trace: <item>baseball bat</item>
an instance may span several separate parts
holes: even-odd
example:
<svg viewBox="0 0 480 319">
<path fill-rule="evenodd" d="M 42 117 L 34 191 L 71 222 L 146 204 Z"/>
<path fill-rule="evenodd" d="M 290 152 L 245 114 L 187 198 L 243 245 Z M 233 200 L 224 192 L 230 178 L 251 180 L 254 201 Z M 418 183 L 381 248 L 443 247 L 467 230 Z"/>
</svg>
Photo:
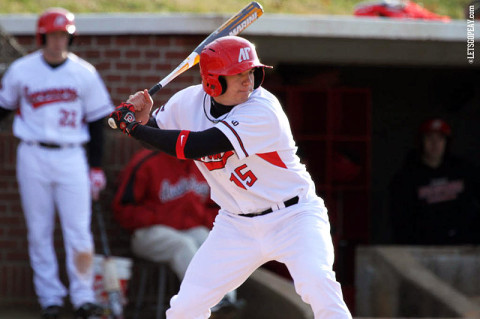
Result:
<svg viewBox="0 0 480 319">
<path fill-rule="evenodd" d="M 103 271 L 103 284 L 108 296 L 108 302 L 109 310 L 108 317 L 114 319 L 123 319 L 123 297 L 119 279 L 117 275 L 115 262 L 111 255 L 107 237 L 106 230 L 103 218 L 103 213 L 99 201 L 95 200 L 93 203 L 94 212 L 96 216 L 100 232 L 101 241 L 105 259 L 104 258 Z"/>
<path fill-rule="evenodd" d="M 258 2 L 253 1 L 225 22 L 200 43 L 187 58 L 180 63 L 173 71 L 152 87 L 148 91 L 151 96 L 152 96 L 174 79 L 198 63 L 200 59 L 200 54 L 204 47 L 218 38 L 229 35 L 237 35 L 258 19 L 263 13 L 263 8 Z M 109 117 L 108 123 L 111 128 L 116 129 L 117 127 L 113 119 Z"/>
</svg>

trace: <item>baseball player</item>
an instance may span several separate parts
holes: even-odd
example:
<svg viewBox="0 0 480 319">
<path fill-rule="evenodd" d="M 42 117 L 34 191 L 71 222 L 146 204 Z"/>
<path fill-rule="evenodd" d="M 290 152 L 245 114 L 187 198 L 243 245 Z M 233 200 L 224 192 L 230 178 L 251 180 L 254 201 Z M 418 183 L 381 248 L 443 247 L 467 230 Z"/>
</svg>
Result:
<svg viewBox="0 0 480 319">
<path fill-rule="evenodd" d="M 153 112 L 153 117 L 149 119 L 149 113 L 153 103 L 146 90 L 134 94 L 110 115 L 122 131 L 163 151 L 179 158 L 195 159 L 197 165 L 211 187 L 211 197 L 220 207 L 211 232 L 190 263 L 178 294 L 172 298 L 167 314 L 168 319 L 197 319 L 209 317 L 211 308 L 228 292 L 240 286 L 256 268 L 269 261 L 276 260 L 286 264 L 292 276 L 297 291 L 312 308 L 316 318 L 352 318 L 342 298 L 341 288 L 332 270 L 334 255 L 327 212 L 323 200 L 316 195 L 312 179 L 296 155 L 296 148 L 287 117 L 275 96 L 260 86 L 264 77 L 264 68 L 269 67 L 260 63 L 253 44 L 239 36 L 226 36 L 212 42 L 203 49 L 200 56 L 200 71 L 203 85 L 191 86 L 177 93 L 164 105 Z"/>
<path fill-rule="evenodd" d="M 68 50 L 75 33 L 74 15 L 61 7 L 46 10 L 39 18 L 36 33 L 37 44 L 42 48 L 15 61 L 3 76 L 0 94 L 0 117 L 4 117 L 11 111 L 16 111 L 12 132 L 20 141 L 17 151 L 17 178 L 28 232 L 29 256 L 34 273 L 33 277 L 35 290 L 42 309 L 42 318 L 58 318 L 67 290 L 59 279 L 58 266 L 53 243 L 56 209 L 61 224 L 66 254 L 66 266 L 69 279 L 69 291 L 76 318 L 88 318 L 103 311 L 94 301 L 92 260 L 94 249 L 90 227 L 91 215 L 91 198 L 98 199 L 98 194 L 105 186 L 106 180 L 101 165 L 103 119 L 114 109 L 103 82 L 94 67 Z M 82 145 L 89 142 L 87 150 Z M 88 149 L 89 163 L 85 156 Z"/>
</svg>

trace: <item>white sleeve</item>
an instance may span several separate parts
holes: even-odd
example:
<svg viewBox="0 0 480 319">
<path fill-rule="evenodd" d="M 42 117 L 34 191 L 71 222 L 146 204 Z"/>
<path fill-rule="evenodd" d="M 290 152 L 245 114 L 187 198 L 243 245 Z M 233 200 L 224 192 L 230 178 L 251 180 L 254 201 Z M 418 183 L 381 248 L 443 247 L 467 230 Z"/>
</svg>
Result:
<svg viewBox="0 0 480 319">
<path fill-rule="evenodd" d="M 282 132 L 280 122 L 278 116 L 270 109 L 259 104 L 260 105 L 250 105 L 234 111 L 224 120 L 215 125 L 219 129 L 225 134 L 232 144 L 240 160 L 256 153 L 264 153 L 276 151 L 278 146 L 277 141 L 281 138 Z"/>
<path fill-rule="evenodd" d="M 185 89 L 176 93 L 163 105 L 152 113 L 155 116 L 158 127 L 162 129 L 181 129 L 181 119 L 178 114 L 185 101 L 182 100 L 186 94 L 184 93 Z"/>
<path fill-rule="evenodd" d="M 175 110 L 175 106 L 173 106 L 174 102 L 173 104 L 170 99 L 169 101 L 154 111 L 152 114 L 155 117 L 158 127 L 162 129 L 172 129 L 173 123 L 172 124 L 173 111 Z"/>
<path fill-rule="evenodd" d="M 18 107 L 19 97 L 20 97 L 19 84 L 14 74 L 16 74 L 13 70 L 15 65 L 12 65 L 3 75 L 1 84 L 0 89 L 0 106 L 6 109 L 10 110 L 14 110 Z"/>
<path fill-rule="evenodd" d="M 87 81 L 85 96 L 83 97 L 85 110 L 85 118 L 87 122 L 92 122 L 100 119 L 106 116 L 112 112 L 114 108 L 112 103 L 108 92 L 103 81 L 100 76 L 98 72 L 94 71 L 90 78 Z"/>
</svg>

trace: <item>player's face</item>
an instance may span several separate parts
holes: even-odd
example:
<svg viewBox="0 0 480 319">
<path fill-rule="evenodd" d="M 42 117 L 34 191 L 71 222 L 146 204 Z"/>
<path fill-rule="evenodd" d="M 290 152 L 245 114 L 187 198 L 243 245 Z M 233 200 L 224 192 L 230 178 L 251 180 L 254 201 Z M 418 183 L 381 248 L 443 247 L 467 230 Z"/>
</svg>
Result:
<svg viewBox="0 0 480 319">
<path fill-rule="evenodd" d="M 424 157 L 433 160 L 441 161 L 444 155 L 447 143 L 446 138 L 442 133 L 436 132 L 429 132 L 424 135 L 423 139 Z"/>
<path fill-rule="evenodd" d="M 63 31 L 57 31 L 55 32 L 47 33 L 45 37 L 46 38 L 46 42 L 45 46 L 43 50 L 45 58 L 50 62 L 56 62 L 65 58 L 68 50 L 69 34 Z"/>
<path fill-rule="evenodd" d="M 235 75 L 224 76 L 227 84 L 227 89 L 225 93 L 215 98 L 216 102 L 226 105 L 235 105 L 243 103 L 247 101 L 250 95 L 253 91 L 254 83 L 254 70 L 253 68 Z"/>
</svg>

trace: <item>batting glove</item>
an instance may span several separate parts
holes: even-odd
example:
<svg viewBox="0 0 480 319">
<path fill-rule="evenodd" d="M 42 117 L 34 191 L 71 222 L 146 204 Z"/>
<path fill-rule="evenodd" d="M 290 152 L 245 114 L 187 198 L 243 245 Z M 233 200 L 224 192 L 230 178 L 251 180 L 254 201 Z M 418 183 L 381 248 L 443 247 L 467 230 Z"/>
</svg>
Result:
<svg viewBox="0 0 480 319">
<path fill-rule="evenodd" d="M 105 189 L 106 185 L 106 177 L 104 172 L 101 168 L 97 167 L 92 167 L 89 172 L 90 182 L 92 197 L 94 200 L 98 200 L 100 192 Z"/>
<path fill-rule="evenodd" d="M 117 106 L 116 109 L 109 116 L 114 119 L 115 123 L 120 130 L 124 133 L 130 135 L 134 128 L 140 123 L 136 121 L 135 110 L 133 104 L 124 102 Z"/>
</svg>

